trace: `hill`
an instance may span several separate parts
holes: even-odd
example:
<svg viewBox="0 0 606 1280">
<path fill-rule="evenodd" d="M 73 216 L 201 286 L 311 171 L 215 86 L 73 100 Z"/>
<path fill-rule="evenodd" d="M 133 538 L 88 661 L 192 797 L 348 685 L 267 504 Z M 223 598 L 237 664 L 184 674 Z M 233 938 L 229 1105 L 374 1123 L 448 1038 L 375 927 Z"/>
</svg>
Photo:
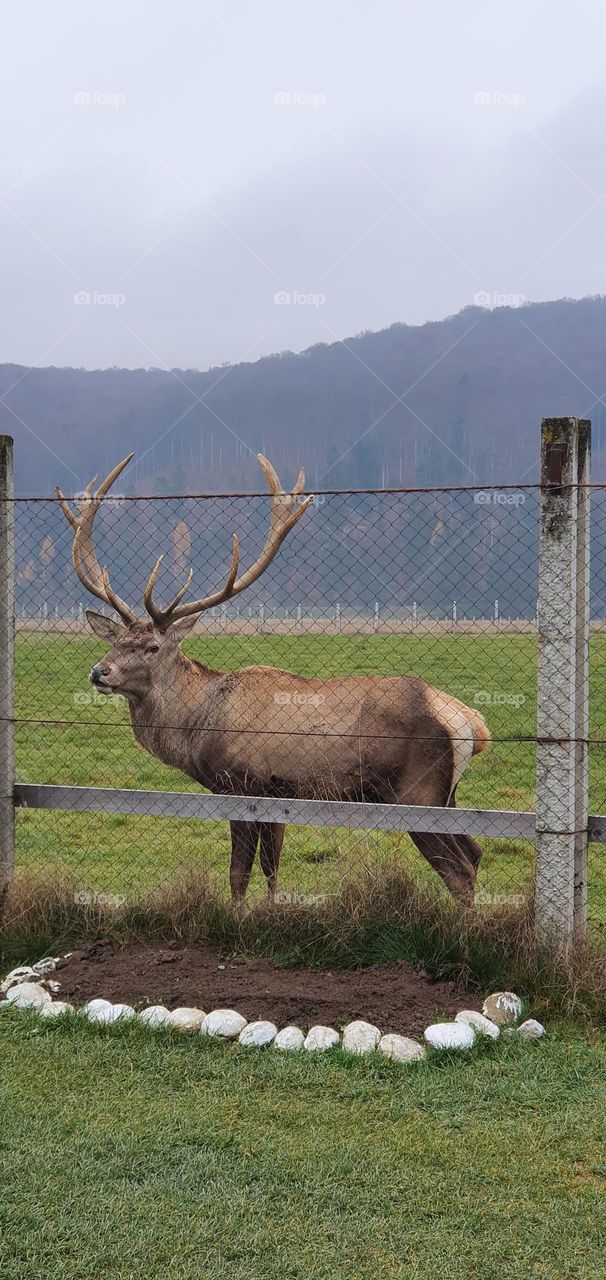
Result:
<svg viewBox="0 0 606 1280">
<path fill-rule="evenodd" d="M 539 420 L 543 415 L 590 414 L 594 423 L 594 461 L 601 468 L 601 401 L 606 363 L 606 297 L 488 309 L 473 306 L 448 319 L 415 327 L 401 324 L 295 354 L 288 352 L 248 363 L 207 370 L 27 369 L 12 365 L 0 366 L 0 430 L 16 436 L 16 479 L 19 493 L 51 493 L 55 482 L 74 491 L 130 448 L 139 456 L 128 482 L 137 492 L 257 489 L 256 450 L 267 453 L 287 481 L 304 462 L 310 486 L 333 488 L 512 482 L 536 477 Z"/>
<path fill-rule="evenodd" d="M 540 417 L 546 415 L 591 416 L 594 428 L 594 479 L 605 478 L 601 399 L 606 361 L 606 298 L 588 298 L 489 311 L 474 306 L 449 319 L 415 328 L 400 324 L 334 344 L 209 371 L 32 369 L 0 366 L 0 429 L 15 435 L 17 493 L 51 495 L 57 482 L 69 493 L 78 492 L 94 473 L 104 474 L 128 450 L 136 450 L 136 462 L 125 475 L 123 493 L 256 492 L 263 484 L 253 455 L 260 449 L 272 459 L 284 483 L 292 483 L 299 465 L 305 464 L 308 486 L 321 489 L 516 483 L 536 481 Z M 326 609 L 338 603 L 369 615 L 377 599 L 385 616 L 417 606 L 444 618 L 457 600 L 460 616 L 489 617 L 498 597 L 503 616 L 533 616 L 536 603 L 536 496 L 525 492 L 498 506 L 490 492 L 484 506 L 468 494 L 320 498 L 263 581 L 247 595 L 245 607 Z M 134 602 L 141 600 L 145 577 L 159 551 L 167 553 L 159 595 L 173 590 L 190 561 L 203 592 L 224 579 L 232 530 L 240 531 L 245 562 L 262 539 L 267 507 L 262 498 L 237 501 L 111 504 L 99 519 L 100 558 L 110 566 L 115 589 Z M 85 593 L 75 585 L 69 561 L 69 531 L 55 504 L 18 504 L 18 603 L 22 616 L 36 616 L 42 602 L 61 615 L 77 607 Z M 594 518 L 594 610 L 606 599 L 606 520 Z"/>
</svg>

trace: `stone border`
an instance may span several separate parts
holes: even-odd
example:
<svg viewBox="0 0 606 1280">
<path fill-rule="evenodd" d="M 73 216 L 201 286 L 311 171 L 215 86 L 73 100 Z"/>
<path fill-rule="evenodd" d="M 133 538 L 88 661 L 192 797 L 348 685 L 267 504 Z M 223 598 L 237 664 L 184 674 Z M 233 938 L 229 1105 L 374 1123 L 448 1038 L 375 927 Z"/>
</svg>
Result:
<svg viewBox="0 0 606 1280">
<path fill-rule="evenodd" d="M 377 1052 L 384 1058 L 401 1062 L 415 1062 L 426 1058 L 428 1046 L 435 1050 L 466 1050 L 482 1039 L 498 1040 L 502 1034 L 516 1034 L 527 1040 L 537 1040 L 545 1034 L 545 1028 L 532 1017 L 521 1022 L 523 1006 L 519 997 L 513 992 L 495 992 L 485 999 L 482 1013 L 472 1010 L 460 1010 L 453 1021 L 434 1023 L 424 1030 L 424 1042 L 392 1032 L 384 1034 L 374 1025 L 360 1019 L 346 1025 L 341 1033 L 332 1027 L 313 1025 L 306 1034 L 298 1026 L 290 1025 L 281 1029 L 267 1019 L 249 1022 L 235 1009 L 216 1009 L 207 1013 L 195 1007 L 182 1007 L 171 1011 L 160 1005 L 150 1006 L 140 1011 L 125 1003 L 114 1004 L 102 998 L 91 1000 L 79 1011 L 67 1002 L 51 998 L 60 990 L 60 983 L 50 977 L 56 966 L 58 957 L 47 957 L 32 966 L 22 966 L 11 971 L 0 985 L 4 1005 L 12 1008 L 35 1010 L 41 1017 L 52 1018 L 71 1013 L 86 1017 L 90 1022 L 108 1025 L 134 1020 L 156 1031 L 167 1027 L 256 1048 L 272 1047 L 282 1052 L 322 1052 L 339 1045 L 346 1052 L 361 1056 Z"/>
</svg>

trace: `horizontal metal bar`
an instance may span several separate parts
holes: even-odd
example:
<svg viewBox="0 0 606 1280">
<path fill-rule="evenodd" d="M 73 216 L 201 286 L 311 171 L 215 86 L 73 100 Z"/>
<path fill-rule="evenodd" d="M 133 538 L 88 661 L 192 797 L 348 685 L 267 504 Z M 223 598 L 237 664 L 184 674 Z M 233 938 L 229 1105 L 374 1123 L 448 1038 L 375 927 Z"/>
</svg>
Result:
<svg viewBox="0 0 606 1280">
<path fill-rule="evenodd" d="M 18 784 L 15 789 L 15 805 L 37 808 L 142 815 L 171 818 L 251 821 L 313 826 L 424 832 L 443 834 L 505 837 L 531 840 L 535 838 L 536 819 L 534 812 L 527 812 L 381 804 L 337 801 L 288 799 L 197 793 L 29 784 Z"/>
</svg>

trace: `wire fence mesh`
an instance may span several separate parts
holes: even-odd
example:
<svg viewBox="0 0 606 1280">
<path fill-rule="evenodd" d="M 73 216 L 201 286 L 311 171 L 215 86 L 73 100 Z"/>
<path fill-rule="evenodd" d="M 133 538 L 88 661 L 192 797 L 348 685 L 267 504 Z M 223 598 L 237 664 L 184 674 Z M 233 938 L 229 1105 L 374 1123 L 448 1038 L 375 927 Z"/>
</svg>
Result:
<svg viewBox="0 0 606 1280">
<path fill-rule="evenodd" d="M 240 538 L 241 573 L 252 564 L 264 546 L 272 502 L 267 495 L 140 498 L 106 496 L 96 514 L 93 545 L 99 566 L 107 566 L 112 588 L 146 624 L 106 640 L 93 635 L 85 609 L 116 615 L 85 591 L 70 562 L 73 533 L 56 500 L 19 498 L 15 503 L 17 708 L 17 782 L 171 791 L 206 789 L 240 794 L 444 805 L 453 796 L 459 807 L 532 811 L 535 804 L 536 700 L 539 488 L 519 487 L 317 493 L 265 572 L 244 592 L 202 612 L 178 649 L 175 627 L 153 632 L 143 604 L 147 579 L 158 556 L 164 556 L 153 595 L 165 604 L 193 570 L 189 598 L 217 590 L 228 576 L 234 531 Z M 282 901 L 311 902 L 332 892 L 359 867 L 398 860 L 425 884 L 465 891 L 475 876 L 479 848 L 466 837 L 410 837 L 406 832 L 291 826 L 283 833 L 273 824 L 230 830 L 228 822 L 185 820 L 110 812 L 93 814 L 22 808 L 17 813 L 17 873 L 51 884 L 68 875 L 79 895 L 121 901 L 204 873 L 228 895 L 232 833 L 235 841 L 230 889 L 254 898 L 276 888 Z M 606 492 L 596 486 L 592 493 L 590 811 L 606 812 Z M 495 836 L 481 840 L 475 904 L 522 903 L 532 890 L 534 843 Z M 589 917 L 598 928 L 606 922 L 606 865 L 602 845 L 590 845 Z M 492 737 L 490 750 L 471 751 L 482 745 L 481 716 Z"/>
</svg>

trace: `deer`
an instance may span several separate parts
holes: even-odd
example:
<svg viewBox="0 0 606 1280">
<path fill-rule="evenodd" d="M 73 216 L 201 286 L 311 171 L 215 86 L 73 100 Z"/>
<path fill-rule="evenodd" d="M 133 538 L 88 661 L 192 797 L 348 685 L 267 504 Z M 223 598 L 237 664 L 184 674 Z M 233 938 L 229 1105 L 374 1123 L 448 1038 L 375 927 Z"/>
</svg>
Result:
<svg viewBox="0 0 606 1280">
<path fill-rule="evenodd" d="M 82 586 L 116 614 L 117 619 L 88 608 L 85 615 L 94 634 L 112 646 L 88 676 L 98 694 L 125 696 L 134 737 L 145 750 L 214 794 L 369 802 L 423 806 L 455 807 L 455 791 L 471 758 L 485 749 L 491 736 L 481 713 L 413 675 L 354 675 L 337 678 L 310 678 L 262 664 L 226 671 L 211 668 L 185 654 L 180 645 L 204 612 L 232 599 L 259 580 L 313 500 L 313 494 L 302 497 L 305 479 L 302 469 L 291 491 L 285 492 L 271 463 L 258 453 L 270 500 L 269 526 L 264 546 L 254 563 L 240 574 L 239 538 L 233 534 L 230 566 L 223 585 L 207 596 L 187 601 L 193 569 L 170 602 L 161 607 L 153 597 L 163 558 L 157 558 L 142 596 L 147 619 L 143 620 L 113 591 L 107 567 L 100 567 L 94 548 L 93 531 L 96 513 L 111 488 L 131 460 L 132 452 L 113 468 L 95 492 L 96 475 L 76 502 L 76 512 L 58 487 L 56 497 L 73 531 L 71 563 Z M 231 820 L 230 884 L 232 900 L 241 905 L 246 894 L 257 850 L 270 901 L 274 901 L 285 828 L 283 822 Z M 456 900 L 471 906 L 482 849 L 470 836 L 411 831 L 410 838 Z"/>
</svg>

